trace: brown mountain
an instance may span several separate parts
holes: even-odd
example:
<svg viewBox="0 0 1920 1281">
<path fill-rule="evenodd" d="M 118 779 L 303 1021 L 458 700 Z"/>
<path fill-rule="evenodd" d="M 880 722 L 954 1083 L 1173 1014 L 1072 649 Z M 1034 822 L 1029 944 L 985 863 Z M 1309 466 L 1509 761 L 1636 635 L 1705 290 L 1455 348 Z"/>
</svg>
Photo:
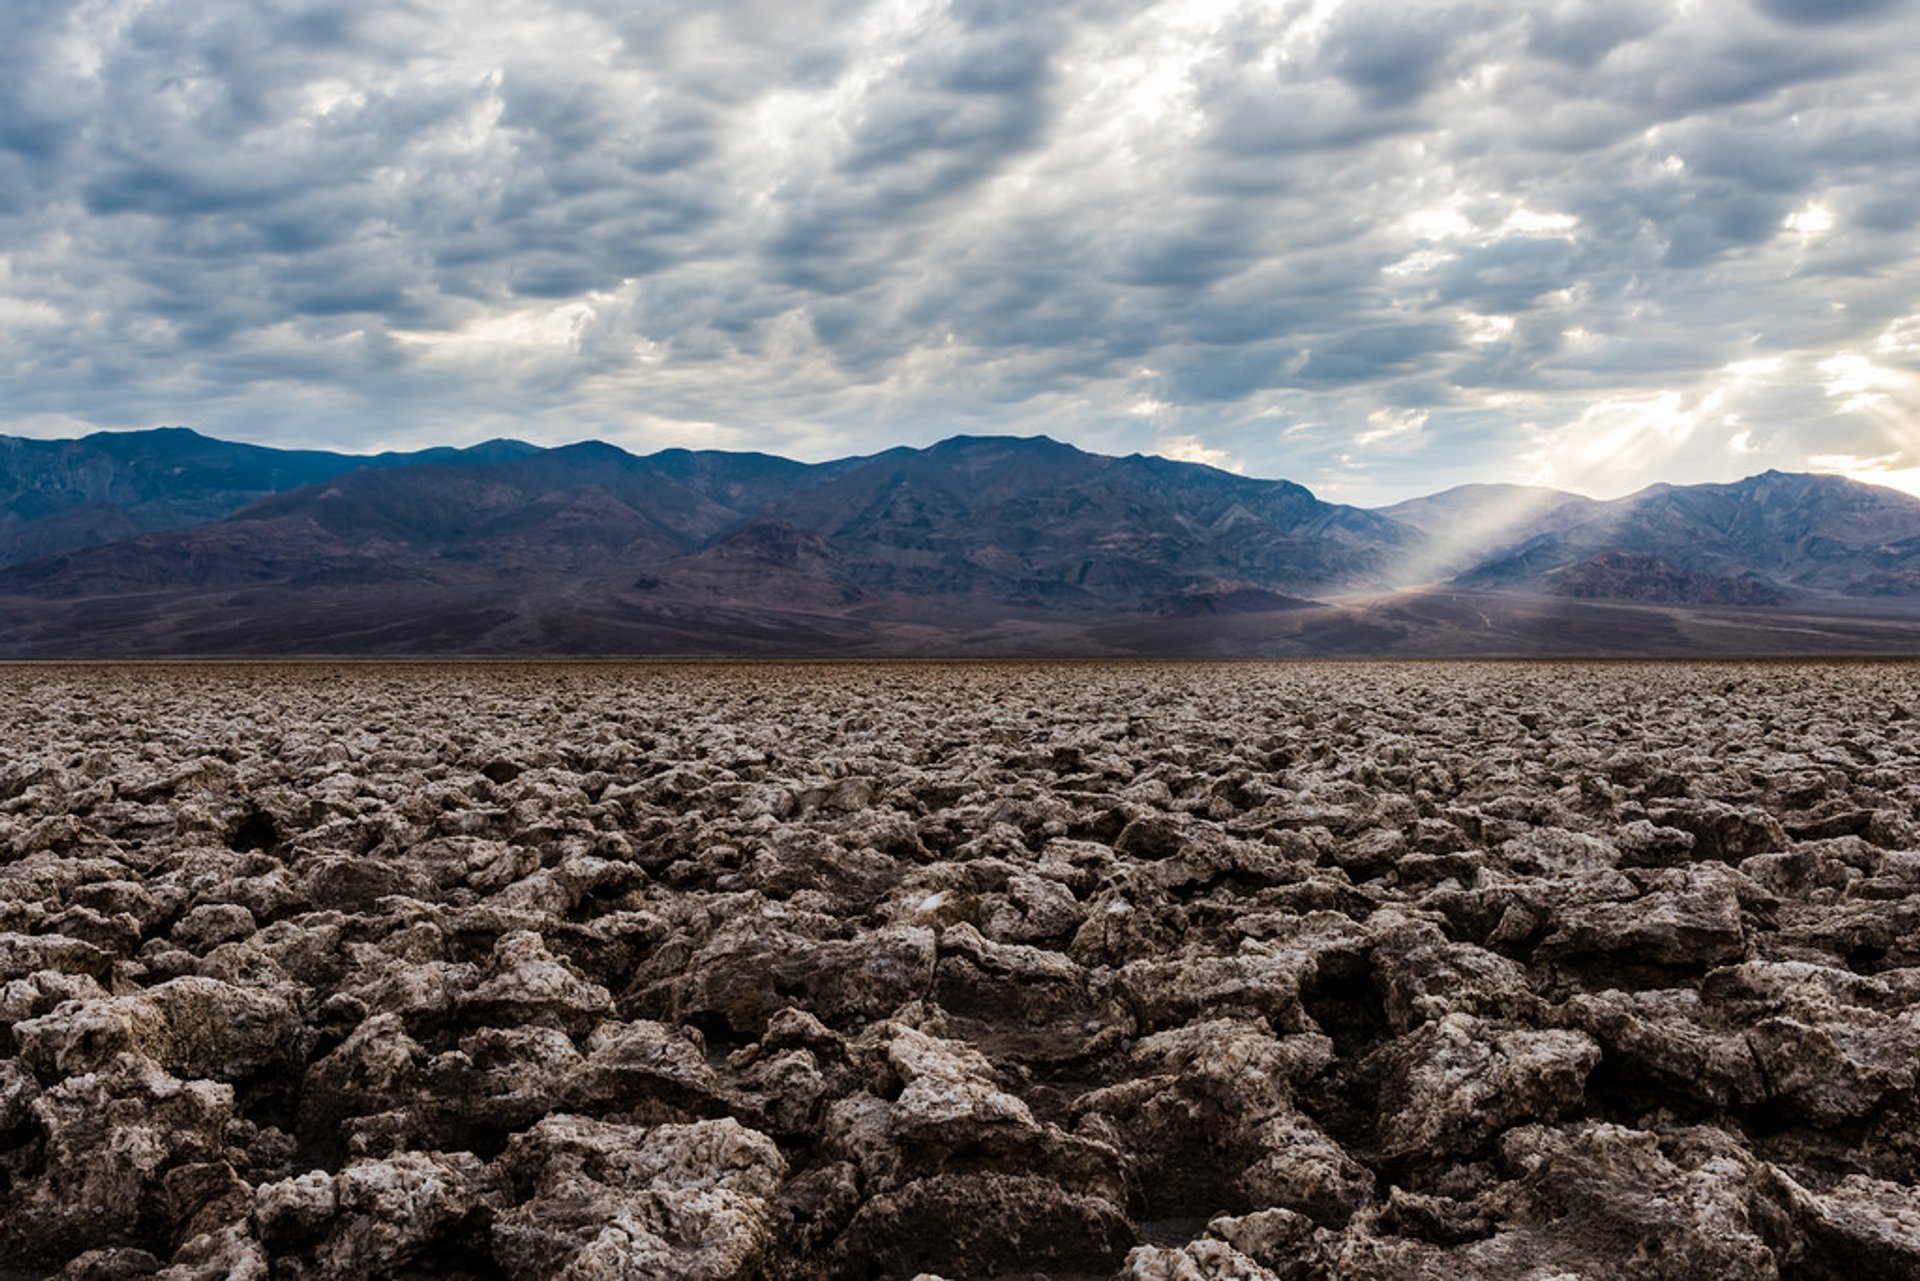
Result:
<svg viewBox="0 0 1920 1281">
<path fill-rule="evenodd" d="M 1654 488 L 1612 503 L 1514 486 L 1467 486 L 1377 512 L 1322 502 L 1301 486 L 1143 456 L 1105 457 L 1042 438 L 957 437 L 933 446 L 813 465 L 757 454 L 675 450 L 639 457 L 605 444 L 428 452 L 332 471 L 346 455 L 304 461 L 328 475 L 185 527 L 130 532 L 162 507 L 172 521 L 293 473 L 265 458 L 221 481 L 217 466 L 181 467 L 177 501 L 149 474 L 100 505 L 51 503 L 35 520 L 68 523 L 109 541 L 0 567 L 0 654 L 35 656 L 210 654 L 1513 653 L 1882 652 L 1920 649 L 1920 500 L 1830 477 L 1770 473 L 1731 485 Z M 41 491 L 22 481 L 0 498 L 27 512 Z"/>
<path fill-rule="evenodd" d="M 537 448 L 517 441 L 492 441 L 466 449 L 437 448 L 418 452 L 362 456 L 320 451 L 284 450 L 217 440 L 181 427 L 145 431 L 96 433 L 77 440 L 42 440 L 0 436 L 0 566 L 218 519 L 264 497 L 322 481 L 361 468 L 391 468 L 426 462 L 480 462 L 523 457 Z"/>
<path fill-rule="evenodd" d="M 1134 607 L 1223 581 L 1249 580 L 1269 589 L 1307 592 L 1336 585 L 1382 581 L 1392 563 L 1420 540 L 1416 532 L 1361 509 L 1322 502 L 1290 482 L 1250 479 L 1208 467 L 1145 456 L 1105 457 L 1046 439 L 956 437 L 924 450 L 895 450 L 876 456 L 817 486 L 796 490 L 770 506 L 769 515 L 819 537 L 849 582 L 865 591 L 984 598 L 1018 605 L 1105 610 Z"/>
<path fill-rule="evenodd" d="M 1302 487 L 1153 458 L 1096 456 L 1050 440 L 961 437 L 930 447 L 813 466 L 760 455 L 675 450 L 640 458 L 603 444 L 576 445 L 494 462 L 436 462 L 354 471 L 259 501 L 223 519 L 0 568 L 0 643 L 20 652 L 189 652 L 209 642 L 247 652 L 399 652 L 446 647 L 449 615 L 473 620 L 460 652 L 700 651 L 765 644 L 805 649 L 979 633 L 1015 635 L 1132 612 L 1235 614 L 1298 606 L 1302 594 L 1327 586 L 1386 582 L 1393 563 L 1420 542 L 1418 532 L 1363 510 L 1320 502 Z"/>
<path fill-rule="evenodd" d="M 1752 574 L 1732 577 L 1687 571 L 1659 556 L 1620 550 L 1611 550 L 1542 574 L 1542 581 L 1553 595 L 1574 598 L 1702 605 L 1771 606 L 1784 604 L 1789 598 L 1786 593 Z"/>
<path fill-rule="evenodd" d="M 1475 482 L 1374 510 L 1380 515 L 1419 530 L 1427 539 L 1426 554 L 1401 566 L 1402 582 L 1413 584 L 1451 576 L 1508 553 L 1538 537 L 1570 529 L 1595 518 L 1607 505 L 1583 496 L 1543 487 Z"/>
<path fill-rule="evenodd" d="M 1747 582 L 1779 599 L 1901 594 L 1902 576 L 1920 566 L 1920 498 L 1836 476 L 1769 471 L 1734 483 L 1653 487 L 1631 496 L 1585 510 L 1583 520 L 1539 533 L 1456 577 L 1460 587 L 1553 591 L 1572 568 L 1611 552 L 1658 560 L 1702 584 Z M 1599 586 L 1607 575 L 1589 572 L 1585 579 Z"/>
</svg>

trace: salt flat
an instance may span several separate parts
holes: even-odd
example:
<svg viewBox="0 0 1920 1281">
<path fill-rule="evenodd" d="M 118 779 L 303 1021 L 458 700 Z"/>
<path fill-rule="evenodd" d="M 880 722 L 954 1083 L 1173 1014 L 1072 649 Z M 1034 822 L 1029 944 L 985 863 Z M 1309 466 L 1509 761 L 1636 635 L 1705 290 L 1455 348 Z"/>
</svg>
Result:
<svg viewBox="0 0 1920 1281">
<path fill-rule="evenodd" d="M 0 668 L 0 1255 L 15 1276 L 915 1277 L 1799 1277 L 1920 1275 L 1920 667 L 1900 664 L 1014 664 L 17 666 Z"/>
</svg>

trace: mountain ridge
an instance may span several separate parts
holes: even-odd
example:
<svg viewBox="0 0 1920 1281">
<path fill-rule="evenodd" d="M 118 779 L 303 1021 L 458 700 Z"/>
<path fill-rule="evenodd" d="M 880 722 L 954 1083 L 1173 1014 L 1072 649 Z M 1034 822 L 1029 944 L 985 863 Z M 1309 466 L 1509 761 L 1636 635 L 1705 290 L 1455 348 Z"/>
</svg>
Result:
<svg viewBox="0 0 1920 1281">
<path fill-rule="evenodd" d="M 440 446 L 418 451 L 357 455 L 321 450 L 293 450 L 221 440 L 182 426 L 127 432 L 97 432 L 67 441 L 0 436 L 0 565 L 216 519 L 252 501 L 362 468 L 398 468 L 426 461 L 499 461 L 536 452 L 539 447 L 500 438 L 463 448 Z"/>
<path fill-rule="evenodd" d="M 41 443 L 0 437 L 0 653 L 21 656 L 234 653 L 278 654 L 1475 652 L 1500 643 L 1517 652 L 1632 652 L 1634 634 L 1707 653 L 1735 634 L 1790 648 L 1796 628 L 1836 645 L 1920 650 L 1920 569 L 1920 499 L 1833 476 L 1773 471 L 1718 485 L 1658 485 L 1608 502 L 1537 487 L 1471 484 L 1376 509 L 1326 502 L 1301 485 L 1141 454 L 1102 456 L 1050 438 L 970 435 L 815 464 L 762 453 L 671 448 L 640 456 L 600 440 L 546 448 L 513 441 L 366 456 L 239 445 L 178 428 Z"/>
</svg>

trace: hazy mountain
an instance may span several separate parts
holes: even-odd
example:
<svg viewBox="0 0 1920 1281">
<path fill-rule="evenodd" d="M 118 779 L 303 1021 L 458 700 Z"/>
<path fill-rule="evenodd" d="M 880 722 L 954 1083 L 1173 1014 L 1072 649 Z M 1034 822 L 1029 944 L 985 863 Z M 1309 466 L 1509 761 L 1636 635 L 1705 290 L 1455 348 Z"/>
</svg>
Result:
<svg viewBox="0 0 1920 1281">
<path fill-rule="evenodd" d="M 819 537 L 849 581 L 864 590 L 947 596 L 971 595 L 1012 602 L 1090 608 L 1136 607 L 1244 580 L 1272 589 L 1307 591 L 1340 583 L 1376 581 L 1419 537 L 1414 531 L 1361 509 L 1325 503 L 1290 482 L 1251 479 L 1199 465 L 1143 456 L 1105 457 L 1046 439 L 956 437 L 924 450 L 894 450 L 865 461 L 823 484 L 799 490 L 772 505 L 768 515 Z"/>
<path fill-rule="evenodd" d="M 12 586 L 57 583 L 67 593 L 129 578 L 164 583 L 147 566 L 191 553 L 199 582 L 256 581 L 290 570 L 300 556 L 362 557 L 427 571 L 450 565 L 566 572 L 645 570 L 659 583 L 696 582 L 728 560 L 810 549 L 809 570 L 865 591 L 1108 607 L 1122 600 L 1130 606 L 1242 580 L 1268 587 L 1348 583 L 1377 577 L 1418 535 L 1370 512 L 1324 503 L 1289 482 L 1251 480 L 1200 466 L 1142 457 L 1108 458 L 1045 439 L 966 438 L 818 467 L 757 455 L 673 451 L 641 458 L 604 444 L 579 444 L 489 463 L 426 463 L 351 472 L 262 500 L 220 521 L 18 566 L 3 577 Z"/>
<path fill-rule="evenodd" d="M 1666 566 L 1672 590 L 1692 599 L 1685 584 L 1694 583 L 1712 604 L 1745 594 L 1747 603 L 1771 603 L 1808 595 L 1882 596 L 1920 593 L 1920 498 L 1835 476 L 1768 472 L 1730 484 L 1662 485 L 1586 510 L 1586 519 L 1540 533 L 1460 575 L 1455 581 L 1464 586 L 1535 590 L 1589 596 L 1605 594 L 1637 599 L 1671 599 L 1637 595 L 1649 581 L 1647 574 L 1619 576 L 1622 553 Z M 1604 588 L 1615 577 L 1621 586 Z"/>
<path fill-rule="evenodd" d="M 398 628 L 409 644 L 443 636 L 447 611 L 482 612 L 488 629 L 465 643 L 483 649 L 621 647 L 639 631 L 666 644 L 741 640 L 763 627 L 790 644 L 794 635 L 940 634 L 1071 616 L 1097 620 L 1119 612 L 1182 618 L 1260 614 L 1305 606 L 1304 594 L 1323 587 L 1387 582 L 1392 566 L 1419 546 L 1419 531 L 1359 509 L 1321 502 L 1302 487 L 1148 457 L 1107 458 L 1044 439 L 966 438 L 816 466 L 761 455 L 675 450 L 640 458 L 605 444 L 581 444 L 487 462 L 431 462 L 354 470 L 260 500 L 221 519 L 0 568 L 0 594 L 19 600 L 0 642 L 44 647 L 84 628 L 94 645 L 119 631 L 185 646 L 202 633 L 264 649 L 359 649 Z"/>
<path fill-rule="evenodd" d="M 1421 531 L 1429 539 L 1423 556 L 1401 566 L 1402 582 L 1416 583 L 1452 575 L 1507 552 L 1542 535 L 1562 531 L 1594 518 L 1606 505 L 1590 498 L 1545 487 L 1474 483 L 1373 510 L 1378 514 Z"/>
<path fill-rule="evenodd" d="M 1920 499 L 1832 477 L 1769 473 L 1730 485 L 1658 486 L 1613 503 L 1518 486 L 1466 486 L 1373 512 L 1321 501 L 1301 486 L 1146 456 L 1102 457 L 1044 438 L 957 437 L 932 446 L 811 465 L 760 454 L 675 450 L 640 457 L 600 442 L 545 449 L 514 443 L 370 458 L 230 446 L 188 433 L 162 432 L 71 442 L 13 442 L 0 499 L 22 546 L 29 530 L 64 549 L 0 568 L 0 652 L 21 655 L 219 653 L 1690 653 L 1737 646 L 1746 652 L 1881 652 L 1920 649 Z"/>
<path fill-rule="evenodd" d="M 217 519 L 266 496 L 322 481 L 358 468 L 386 468 L 426 461 L 509 459 L 536 452 L 536 447 L 515 441 L 493 441 L 467 449 L 437 448 L 419 452 L 360 456 L 322 451 L 285 450 L 221 441 L 178 427 L 132 432 L 101 432 L 76 440 L 41 440 L 0 436 L 0 566 Z"/>
<path fill-rule="evenodd" d="M 585 574 L 666 561 L 693 552 L 770 499 L 833 470 L 752 454 L 702 454 L 679 450 L 643 459 L 604 443 L 591 442 L 544 450 L 532 449 L 490 461 L 422 461 L 361 468 L 260 500 L 220 520 L 0 568 L 0 590 L 65 597 L 186 588 L 201 590 L 269 584 L 320 586 L 407 581 L 457 585 L 476 581 Z"/>
<path fill-rule="evenodd" d="M 1755 606 L 1772 606 L 1787 603 L 1789 595 L 1751 571 L 1735 577 L 1689 571 L 1658 555 L 1615 549 L 1545 572 L 1540 581 L 1552 595 L 1584 599 L 1636 601 L 1673 604 Z"/>
</svg>

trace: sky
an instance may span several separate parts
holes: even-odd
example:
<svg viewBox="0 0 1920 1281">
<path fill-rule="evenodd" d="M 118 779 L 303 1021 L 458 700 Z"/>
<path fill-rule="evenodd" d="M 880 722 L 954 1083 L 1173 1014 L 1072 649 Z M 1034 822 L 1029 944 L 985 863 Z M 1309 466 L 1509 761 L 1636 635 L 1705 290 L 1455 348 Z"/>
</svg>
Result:
<svg viewBox="0 0 1920 1281">
<path fill-rule="evenodd" d="M 1017 0 L 392 0 L 7 0 L 0 8 L 0 432 L 47 437 L 173 424 L 256 443 L 362 451 L 516 437 L 546 444 L 598 437 L 638 452 L 678 444 L 828 458 L 965 434 L 1045 434 L 1105 453 L 1148 452 L 1297 481 L 1334 500 L 1379 504 L 1469 481 L 1528 481 L 1609 497 L 1654 481 L 1725 481 L 1771 468 L 1836 471 L 1920 492 L 1920 94 L 1920 0 L 1316 0 L 1036 3 Z"/>
</svg>

